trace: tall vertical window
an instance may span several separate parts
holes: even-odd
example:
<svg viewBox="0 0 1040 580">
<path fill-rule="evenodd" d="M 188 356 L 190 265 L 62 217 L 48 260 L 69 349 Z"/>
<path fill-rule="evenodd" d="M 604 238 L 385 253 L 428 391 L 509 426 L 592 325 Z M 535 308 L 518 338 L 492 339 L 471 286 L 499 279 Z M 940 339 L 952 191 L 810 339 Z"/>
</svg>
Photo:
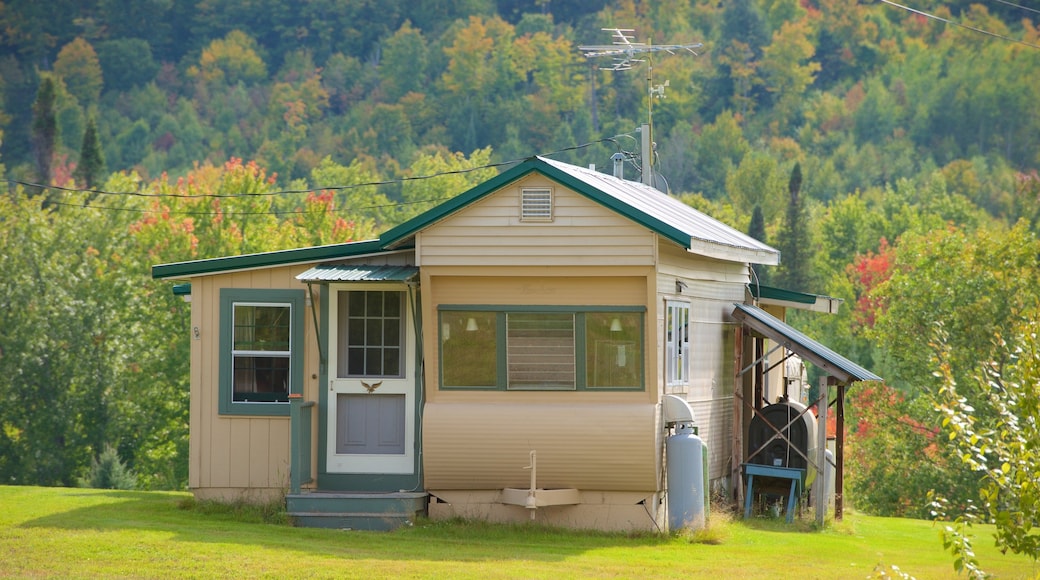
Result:
<svg viewBox="0 0 1040 580">
<path fill-rule="evenodd" d="M 665 354 L 666 382 L 667 386 L 686 386 L 689 382 L 689 342 L 690 308 L 689 303 L 674 301 L 666 301 L 666 343 Z"/>
<path fill-rule="evenodd" d="M 303 312 L 305 307 L 304 292 L 300 290 L 278 290 L 221 288 L 220 302 L 218 410 L 220 414 L 259 415 L 288 415 L 288 397 L 290 393 L 301 392 L 303 371 Z"/>
<path fill-rule="evenodd" d="M 399 291 L 351 291 L 338 293 L 339 338 L 338 377 L 399 377 L 404 375 L 404 293 Z"/>
</svg>

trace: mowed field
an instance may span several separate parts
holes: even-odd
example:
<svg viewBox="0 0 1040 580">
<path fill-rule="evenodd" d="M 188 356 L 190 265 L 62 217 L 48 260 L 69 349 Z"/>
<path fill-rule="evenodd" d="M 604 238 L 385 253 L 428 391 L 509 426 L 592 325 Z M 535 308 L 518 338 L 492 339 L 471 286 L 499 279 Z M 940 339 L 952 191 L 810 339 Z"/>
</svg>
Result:
<svg viewBox="0 0 1040 580">
<path fill-rule="evenodd" d="M 804 521 L 788 527 L 782 520 L 714 518 L 711 531 L 701 535 L 609 534 L 548 529 L 535 525 L 507 526 L 473 522 L 421 522 L 391 533 L 306 529 L 264 522 L 258 514 L 202 509 L 186 493 L 105 491 L 84 489 L 0 486 L 0 578 L 483 578 L 675 578 L 729 580 L 748 578 L 834 579 L 912 576 L 919 579 L 955 578 L 951 557 L 942 551 L 937 525 L 926 521 L 871 517 L 854 513 L 820 531 Z M 994 547 L 989 527 L 975 528 L 977 551 L 985 570 L 1000 578 L 1036 578 L 1040 569 L 1029 558 L 1001 554 Z"/>
</svg>

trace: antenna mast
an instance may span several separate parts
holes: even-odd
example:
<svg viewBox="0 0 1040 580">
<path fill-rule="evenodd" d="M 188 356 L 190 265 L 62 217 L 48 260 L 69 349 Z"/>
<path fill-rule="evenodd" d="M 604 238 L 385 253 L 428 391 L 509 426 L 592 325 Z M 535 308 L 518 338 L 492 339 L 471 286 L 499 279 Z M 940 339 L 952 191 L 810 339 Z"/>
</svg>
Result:
<svg viewBox="0 0 1040 580">
<path fill-rule="evenodd" d="M 633 29 L 613 28 L 601 29 L 612 33 L 613 41 L 612 45 L 598 45 L 578 46 L 586 58 L 609 56 L 615 60 L 612 65 L 605 70 L 622 71 L 633 69 L 635 63 L 647 62 L 647 80 L 648 90 L 647 123 L 641 126 L 642 140 L 641 154 L 642 158 L 642 183 L 653 186 L 652 170 L 653 150 L 652 130 L 653 125 L 652 106 L 654 97 L 663 98 L 665 88 L 669 85 L 668 81 L 661 85 L 653 86 L 653 53 L 662 51 L 672 55 L 684 51 L 697 55 L 696 49 L 702 48 L 703 43 L 662 45 L 654 46 L 650 43 L 634 42 Z"/>
</svg>

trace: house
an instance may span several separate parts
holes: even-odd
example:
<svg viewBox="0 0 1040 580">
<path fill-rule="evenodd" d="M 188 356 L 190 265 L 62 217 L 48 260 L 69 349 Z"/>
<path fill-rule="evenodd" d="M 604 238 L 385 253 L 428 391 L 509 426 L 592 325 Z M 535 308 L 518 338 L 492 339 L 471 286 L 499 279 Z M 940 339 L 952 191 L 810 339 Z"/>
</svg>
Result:
<svg viewBox="0 0 1040 580">
<path fill-rule="evenodd" d="M 680 401 L 706 442 L 708 477 L 722 483 L 733 477 L 734 386 L 740 378 L 735 357 L 741 325 L 733 317 L 735 304 L 745 303 L 751 264 L 778 264 L 779 252 L 647 186 L 537 156 L 369 241 L 154 266 L 153 277 L 174 280 L 191 301 L 190 489 L 201 499 L 287 499 L 290 513 L 303 525 L 386 528 L 424 512 L 434 519 L 460 516 L 502 521 L 536 520 L 565 526 L 619 530 L 651 530 L 666 527 L 665 439 L 674 401 Z"/>
</svg>

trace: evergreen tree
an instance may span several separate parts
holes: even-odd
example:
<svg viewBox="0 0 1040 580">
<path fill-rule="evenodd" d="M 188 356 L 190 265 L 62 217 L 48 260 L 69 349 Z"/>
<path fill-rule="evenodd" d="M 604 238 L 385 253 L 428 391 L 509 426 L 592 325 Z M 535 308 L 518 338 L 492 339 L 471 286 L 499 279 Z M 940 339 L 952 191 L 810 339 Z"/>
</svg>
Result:
<svg viewBox="0 0 1040 580">
<path fill-rule="evenodd" d="M 804 292 L 810 291 L 812 283 L 812 272 L 811 268 L 813 252 L 808 226 L 808 213 L 800 193 L 802 182 L 801 164 L 796 163 L 791 173 L 788 186 L 789 200 L 784 223 L 781 229 L 777 245 L 781 252 L 783 261 L 778 272 L 778 284 L 787 289 Z"/>
<path fill-rule="evenodd" d="M 44 76 L 39 87 L 36 100 L 33 105 L 33 117 L 31 137 L 32 146 L 37 173 L 38 183 L 45 186 L 50 184 L 52 173 L 52 163 L 59 133 L 56 114 L 56 89 L 53 79 L 49 76 Z"/>
<path fill-rule="evenodd" d="M 88 188 L 92 188 L 97 184 L 96 180 L 102 173 L 105 163 L 96 124 L 94 117 L 90 117 L 87 123 L 80 152 L 79 161 L 75 171 L 74 176 L 79 184 Z"/>
<path fill-rule="evenodd" d="M 762 209 L 760 205 L 755 205 L 751 217 L 748 232 L 749 236 L 761 242 L 766 242 L 766 235 L 764 217 Z M 769 272 L 761 265 L 752 265 L 753 270 L 757 278 L 757 284 L 767 284 L 767 280 Z"/>
</svg>

